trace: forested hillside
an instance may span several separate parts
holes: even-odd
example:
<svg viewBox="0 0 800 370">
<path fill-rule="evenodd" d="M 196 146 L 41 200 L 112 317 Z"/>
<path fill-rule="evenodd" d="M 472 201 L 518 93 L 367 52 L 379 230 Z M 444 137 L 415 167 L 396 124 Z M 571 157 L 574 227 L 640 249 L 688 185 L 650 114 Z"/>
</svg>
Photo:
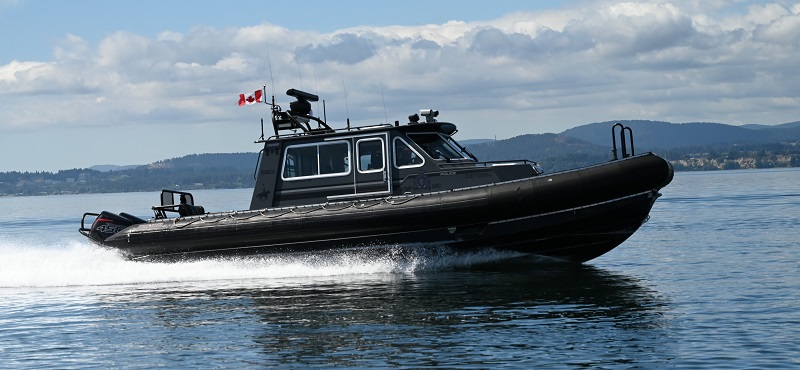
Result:
<svg viewBox="0 0 800 370">
<path fill-rule="evenodd" d="M 207 189 L 252 187 L 255 183 L 253 173 L 258 153 L 219 153 L 217 154 L 196 154 L 178 158 L 169 159 L 120 171 L 100 171 L 89 169 L 73 169 L 59 171 L 55 173 L 45 172 L 10 172 L 0 173 L 0 195 L 30 195 L 76 193 L 97 193 L 147 191 L 157 191 L 165 188 L 178 189 Z"/>
<path fill-rule="evenodd" d="M 654 151 L 672 162 L 677 170 L 712 170 L 787 167 L 800 167 L 800 123 L 794 122 L 777 126 L 750 125 L 746 127 L 733 126 L 715 123 L 692 123 L 680 124 L 650 121 L 620 121 L 633 129 L 635 153 Z M 0 196 L 145 191 L 157 191 L 164 188 L 188 189 L 248 188 L 253 186 L 257 153 L 219 153 L 215 154 L 194 154 L 121 170 L 103 171 L 92 169 L 72 169 L 55 172 L 0 172 Z M 482 161 L 526 159 L 538 162 L 545 171 L 550 173 L 604 162 L 612 159 L 611 128 L 615 122 L 600 122 L 586 125 L 567 130 L 559 134 L 527 134 L 504 140 L 469 140 L 464 143 Z M 113 165 L 98 168 L 115 168 Z"/>
<path fill-rule="evenodd" d="M 772 127 L 758 126 L 759 130 L 717 123 L 683 123 L 679 124 L 666 122 L 636 120 L 632 121 L 617 121 L 593 123 L 566 130 L 560 134 L 601 145 L 611 145 L 611 127 L 618 122 L 631 128 L 634 134 L 635 146 L 641 150 L 647 151 L 685 147 L 712 146 L 740 144 L 758 144 L 800 141 L 800 126 L 793 123 Z"/>
<path fill-rule="evenodd" d="M 507 139 L 472 145 L 467 148 L 480 159 L 486 161 L 516 159 L 526 159 L 538 162 L 546 172 L 552 172 L 576 168 L 581 166 L 603 162 L 612 159 L 612 154 L 610 146 L 606 147 L 567 136 L 554 134 L 529 134 Z"/>
<path fill-rule="evenodd" d="M 792 122 L 775 126 L 756 125 L 734 126 L 717 123 L 676 123 L 636 120 L 638 121 L 617 121 L 632 129 L 634 140 L 634 146 L 637 153 L 648 151 L 656 152 L 672 162 L 677 170 L 709 170 L 796 167 L 800 166 L 800 122 Z M 564 131 L 562 135 L 574 137 L 588 142 L 612 147 L 612 127 L 617 122 L 602 122 L 580 126 Z M 617 129 L 617 141 L 620 141 Z"/>
</svg>

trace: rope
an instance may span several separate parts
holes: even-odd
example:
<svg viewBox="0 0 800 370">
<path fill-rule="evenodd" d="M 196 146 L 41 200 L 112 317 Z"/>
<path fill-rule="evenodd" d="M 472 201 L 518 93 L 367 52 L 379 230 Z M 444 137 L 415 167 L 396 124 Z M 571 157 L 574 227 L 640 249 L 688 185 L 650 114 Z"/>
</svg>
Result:
<svg viewBox="0 0 800 370">
<path fill-rule="evenodd" d="M 370 208 L 380 204 L 385 203 L 384 199 L 370 205 L 366 205 L 363 203 L 356 205 L 356 208 L 363 209 Z"/>
<path fill-rule="evenodd" d="M 387 197 L 385 200 L 387 204 L 394 205 L 399 205 L 404 204 L 412 200 L 416 199 L 421 196 L 418 194 L 415 195 L 404 200 L 399 202 L 395 202 L 392 198 L 393 197 Z"/>
<path fill-rule="evenodd" d="M 178 229 L 183 228 L 192 224 L 200 220 L 201 219 L 194 219 L 191 221 L 187 223 L 182 225 L 178 225 L 177 222 L 177 221 L 182 218 L 177 218 L 173 219 L 173 226 Z"/>
<path fill-rule="evenodd" d="M 355 203 L 351 203 L 341 208 L 337 209 L 331 209 L 327 208 L 328 203 L 324 204 L 326 205 L 323 205 L 322 209 L 329 211 L 340 211 L 351 208 L 355 207 Z"/>
<path fill-rule="evenodd" d="M 422 195 L 417 194 L 397 202 L 391 195 L 385 198 L 371 204 L 351 202 L 340 208 L 328 208 L 331 203 L 326 203 L 317 207 L 304 211 L 300 212 L 297 206 L 291 208 L 281 213 L 273 215 L 267 215 L 268 211 L 262 210 L 245 217 L 237 218 L 237 212 L 233 212 L 227 217 L 220 217 L 213 220 L 208 220 L 202 217 L 190 221 L 184 224 L 178 224 L 178 220 L 182 219 L 181 217 L 173 219 L 173 226 L 176 228 L 184 228 L 197 222 L 212 223 L 217 223 L 226 219 L 231 219 L 235 221 L 242 221 L 251 219 L 258 216 L 269 218 L 276 218 L 291 213 L 302 215 L 308 214 L 320 210 L 324 210 L 333 212 L 346 210 L 351 208 L 364 209 L 371 208 L 380 204 L 397 205 L 401 205 L 416 199 Z"/>
<path fill-rule="evenodd" d="M 324 205 L 323 205 L 316 208 L 311 208 L 313 209 L 304 212 L 300 212 L 294 211 L 299 208 L 297 207 L 293 207 L 290 211 L 297 214 L 308 214 L 315 211 L 322 209 L 324 209 Z"/>
</svg>

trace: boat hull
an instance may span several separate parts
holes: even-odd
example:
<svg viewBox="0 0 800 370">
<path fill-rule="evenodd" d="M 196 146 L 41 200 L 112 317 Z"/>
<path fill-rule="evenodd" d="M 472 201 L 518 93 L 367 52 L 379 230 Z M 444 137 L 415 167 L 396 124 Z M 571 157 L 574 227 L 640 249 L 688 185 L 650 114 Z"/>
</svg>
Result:
<svg viewBox="0 0 800 370">
<path fill-rule="evenodd" d="M 361 248 L 388 245 L 432 245 L 464 250 L 491 248 L 536 254 L 570 261 L 583 262 L 598 257 L 622 243 L 642 225 L 659 194 L 658 190 L 672 181 L 673 170 L 668 161 L 649 153 L 586 168 L 463 189 L 303 206 L 210 214 L 153 221 L 131 225 L 103 240 L 94 240 L 105 246 L 118 249 L 131 258 L 162 259 L 196 258 L 210 256 L 312 251 L 342 248 Z"/>
</svg>

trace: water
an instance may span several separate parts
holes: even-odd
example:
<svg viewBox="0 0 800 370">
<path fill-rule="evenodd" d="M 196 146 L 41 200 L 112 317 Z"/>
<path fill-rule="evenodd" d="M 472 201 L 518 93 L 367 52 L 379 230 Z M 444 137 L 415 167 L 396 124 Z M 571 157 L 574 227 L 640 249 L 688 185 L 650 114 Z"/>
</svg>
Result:
<svg viewBox="0 0 800 370">
<path fill-rule="evenodd" d="M 0 368 L 248 368 L 269 367 L 486 368 L 502 366 L 510 368 L 800 368 L 800 238 L 800 169 L 678 173 L 651 213 L 651 219 L 637 234 L 610 253 L 583 265 L 560 264 L 514 254 L 491 251 L 462 255 L 432 250 L 407 251 L 392 247 L 363 254 L 338 252 L 318 255 L 291 255 L 164 264 L 125 261 L 115 253 L 92 246 L 76 231 L 82 212 L 123 211 L 150 218 L 149 206 L 157 202 L 157 193 L 0 198 Z M 247 208 L 249 190 L 196 191 L 198 203 L 213 211 Z"/>
</svg>

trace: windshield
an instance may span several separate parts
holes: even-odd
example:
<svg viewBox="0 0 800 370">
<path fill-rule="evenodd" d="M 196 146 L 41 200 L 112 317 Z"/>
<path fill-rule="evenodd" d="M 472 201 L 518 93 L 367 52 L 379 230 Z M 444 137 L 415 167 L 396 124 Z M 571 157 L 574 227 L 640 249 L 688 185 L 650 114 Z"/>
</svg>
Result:
<svg viewBox="0 0 800 370">
<path fill-rule="evenodd" d="M 455 159 L 464 159 L 465 155 L 461 154 L 459 149 L 447 141 L 438 134 L 434 133 L 414 133 L 407 136 L 413 141 L 434 159 L 452 160 Z"/>
<path fill-rule="evenodd" d="M 478 161 L 477 157 L 476 157 L 463 146 L 458 143 L 454 140 L 453 141 L 452 137 L 447 136 L 446 138 L 445 136 L 446 141 L 454 148 L 456 148 L 460 152 L 462 157 L 466 158 L 470 158 L 475 161 Z"/>
</svg>

